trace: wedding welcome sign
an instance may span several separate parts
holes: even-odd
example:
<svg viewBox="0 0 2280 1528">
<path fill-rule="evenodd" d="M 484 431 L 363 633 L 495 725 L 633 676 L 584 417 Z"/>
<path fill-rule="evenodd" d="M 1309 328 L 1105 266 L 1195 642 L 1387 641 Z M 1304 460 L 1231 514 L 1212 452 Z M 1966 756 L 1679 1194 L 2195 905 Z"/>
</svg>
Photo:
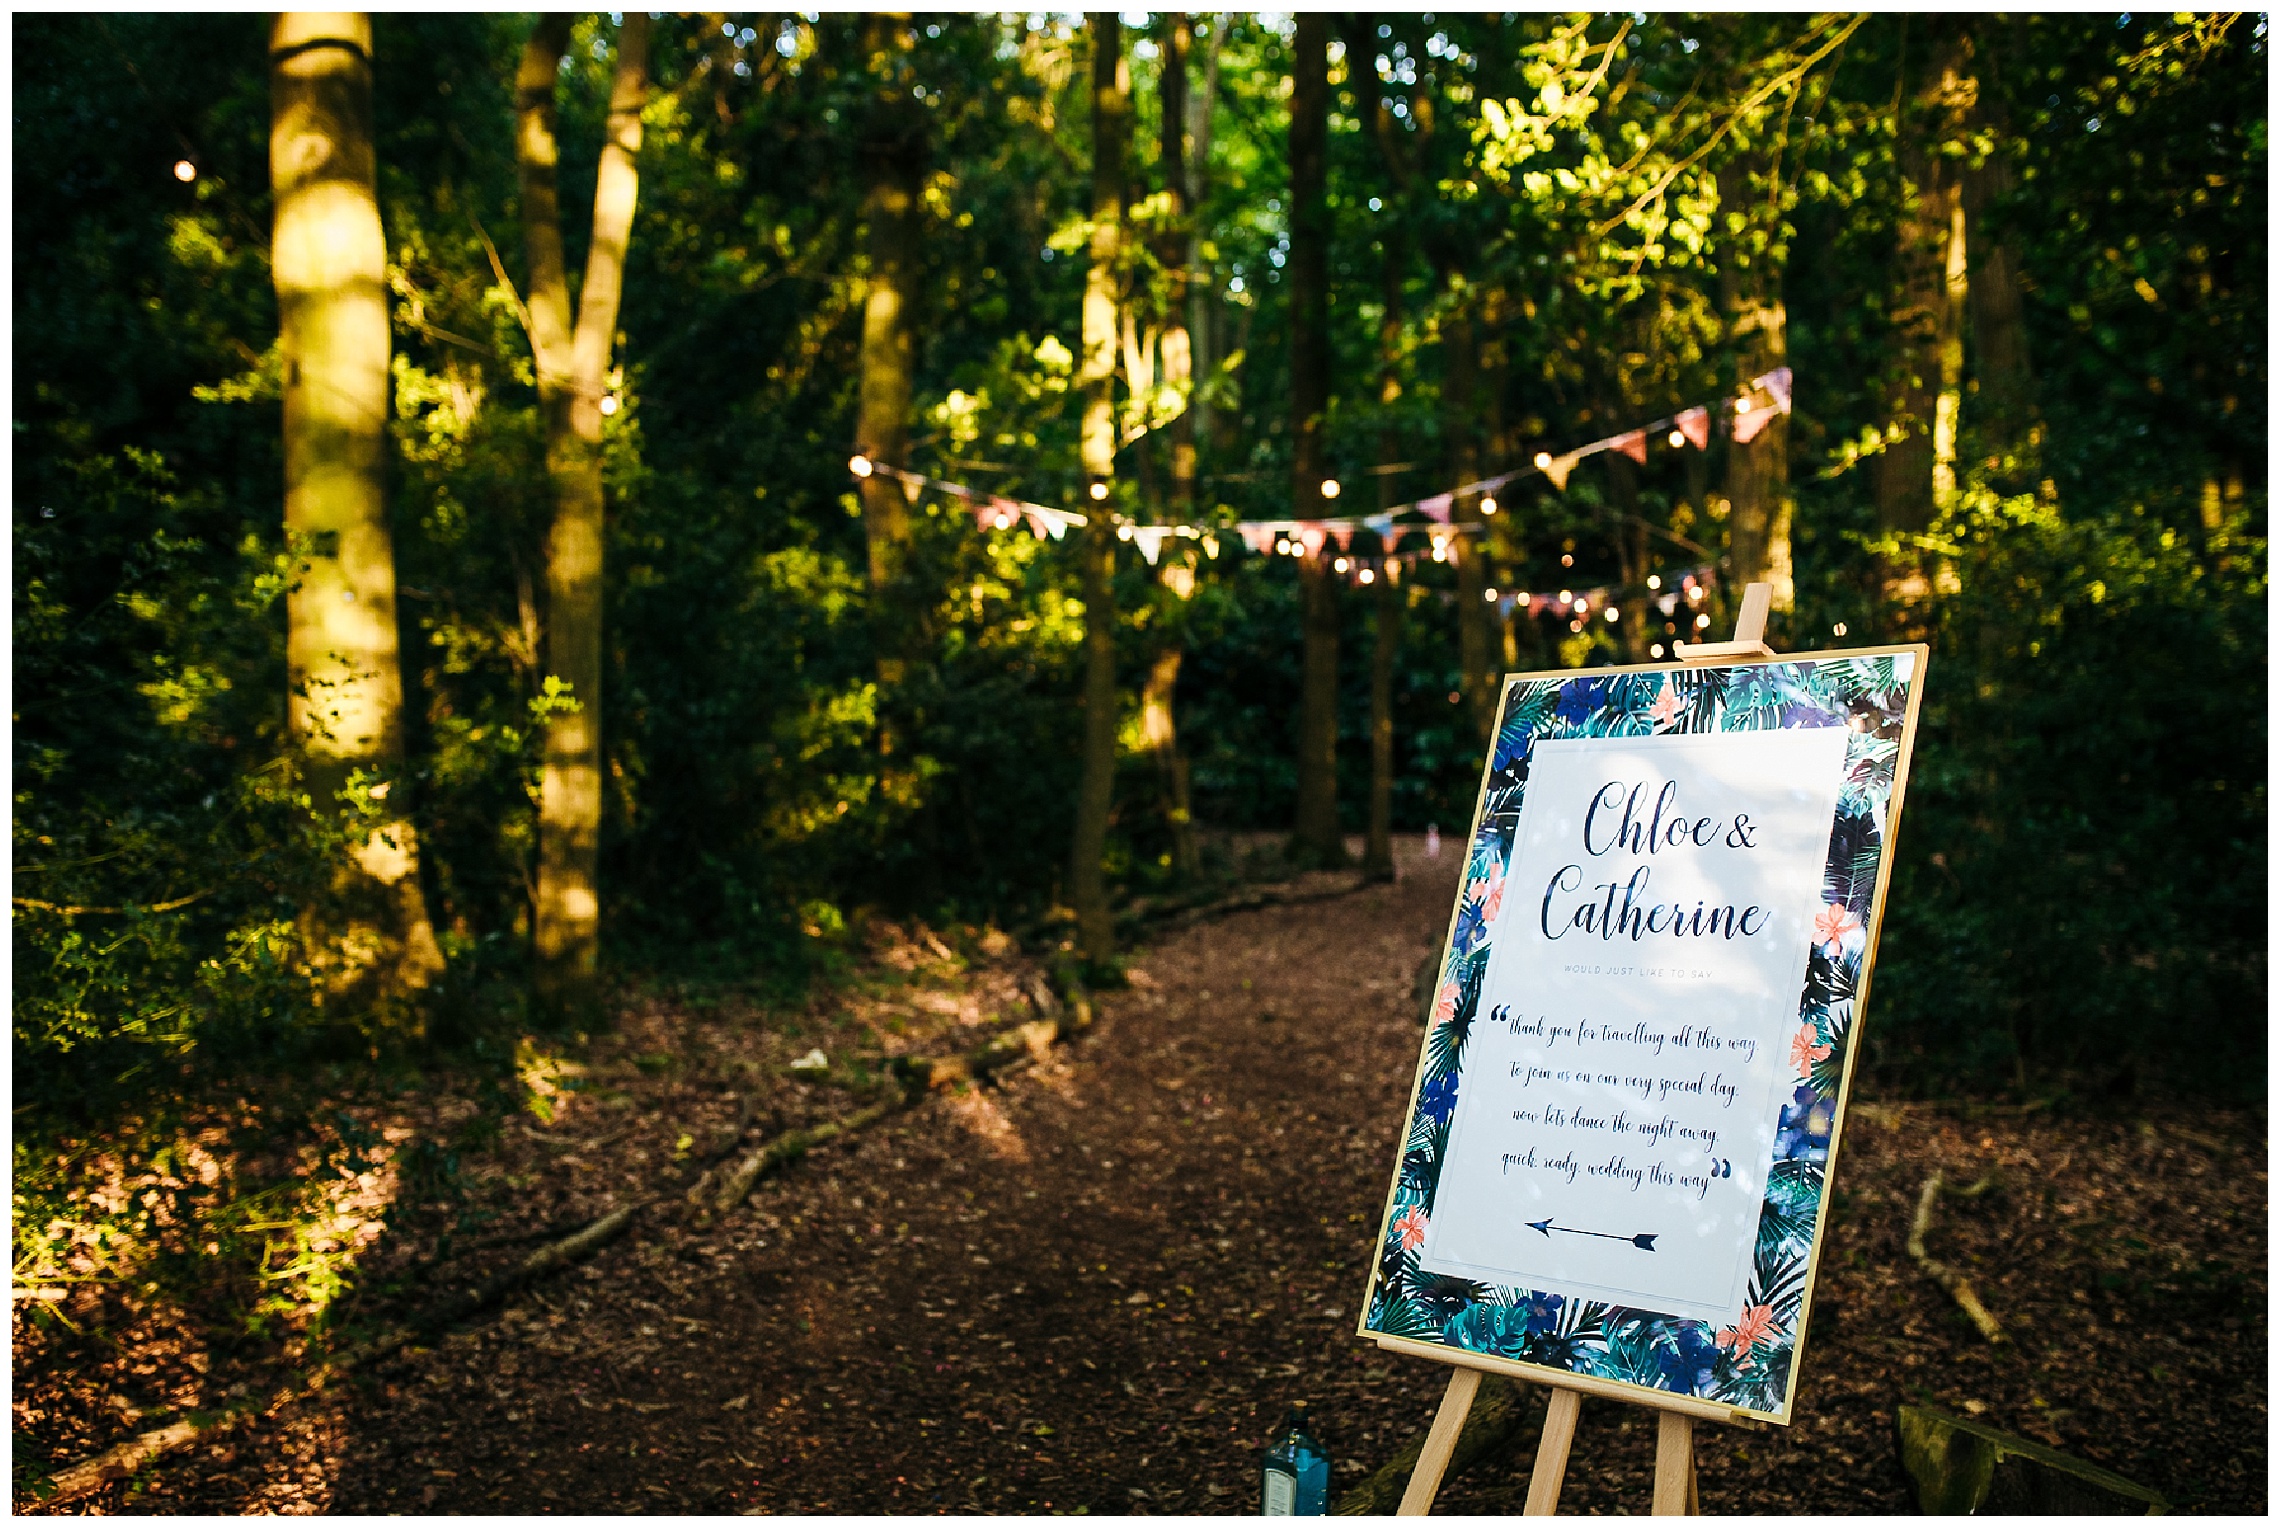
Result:
<svg viewBox="0 0 2280 1528">
<path fill-rule="evenodd" d="M 1920 694 L 1925 649 L 1902 647 L 1730 663 L 1514 676 L 1507 680 L 1362 1320 L 1363 1336 L 1444 1350 L 1467 1365 L 1693 1400 L 1786 1424 L 1842 1106 L 1867 986 Z"/>
</svg>

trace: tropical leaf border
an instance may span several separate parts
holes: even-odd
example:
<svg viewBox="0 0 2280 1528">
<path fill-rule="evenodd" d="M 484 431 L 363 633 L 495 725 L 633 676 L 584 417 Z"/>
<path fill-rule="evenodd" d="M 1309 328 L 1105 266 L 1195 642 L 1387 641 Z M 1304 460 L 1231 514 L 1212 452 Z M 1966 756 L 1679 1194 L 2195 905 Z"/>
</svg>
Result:
<svg viewBox="0 0 2280 1528">
<path fill-rule="evenodd" d="M 1889 872 L 1887 851 L 1901 798 L 1927 649 L 1909 646 L 1714 666 L 1670 666 L 1507 677 L 1468 846 L 1464 876 L 1447 937 L 1359 1331 L 1720 1403 L 1779 1424 L 1791 1421 L 1797 1360 L 1825 1217 L 1822 1213 Z M 1416 1254 L 1432 1209 L 1488 960 L 1494 907 L 1513 846 L 1534 744 L 1543 739 L 1663 736 L 1829 726 L 1849 728 L 1846 767 L 1824 877 L 1824 900 L 1848 914 L 1836 939 L 1814 946 L 1800 998 L 1794 1093 L 1780 1114 L 1742 1322 L 1719 1331 L 1703 1321 L 1448 1278 L 1421 1271 Z"/>
</svg>

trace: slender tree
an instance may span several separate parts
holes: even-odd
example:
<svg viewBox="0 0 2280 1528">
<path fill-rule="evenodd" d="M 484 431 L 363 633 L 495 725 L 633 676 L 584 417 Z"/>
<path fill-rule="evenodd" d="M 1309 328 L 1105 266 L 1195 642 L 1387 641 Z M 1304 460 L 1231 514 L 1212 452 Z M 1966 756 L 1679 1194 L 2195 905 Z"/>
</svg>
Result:
<svg viewBox="0 0 2280 1528">
<path fill-rule="evenodd" d="M 927 118 L 909 83 L 910 14 L 874 12 L 865 23 L 862 46 L 874 89 L 863 119 L 861 153 L 865 183 L 866 264 L 855 452 L 871 461 L 893 468 L 906 467 L 915 352 L 914 313 L 919 265 L 920 200 L 927 153 Z M 914 629 L 909 602 L 897 598 L 911 529 L 910 503 L 899 480 L 876 473 L 860 481 L 877 670 L 883 686 L 901 682 Z M 882 739 L 892 750 L 891 733 Z"/>
<path fill-rule="evenodd" d="M 1771 192 L 1764 189 L 1774 176 L 1755 153 L 1739 155 L 1717 175 L 1720 204 L 1730 219 L 1739 217 L 1746 232 L 1730 238 L 1719 276 L 1727 337 L 1743 382 L 1788 365 L 1787 316 L 1782 287 L 1783 244 L 1777 182 Z M 1730 578 L 1737 589 L 1753 582 L 1770 582 L 1776 611 L 1790 610 L 1795 600 L 1790 531 L 1792 507 L 1788 475 L 1788 418 L 1778 413 L 1749 442 L 1731 441 L 1727 458 L 1728 552 Z"/>
<path fill-rule="evenodd" d="M 1126 156 L 1130 140 L 1130 80 L 1117 13 L 1094 13 L 1087 18 L 1092 45 L 1092 178 L 1090 259 L 1083 301 L 1079 385 L 1085 403 L 1079 451 L 1087 480 L 1089 522 L 1078 544 L 1085 622 L 1084 729 L 1080 786 L 1072 838 L 1069 886 L 1084 955 L 1096 967 L 1114 960 L 1115 944 L 1102 858 L 1113 797 L 1117 720 L 1115 649 L 1113 482 L 1117 429 L 1113 390 L 1117 362 L 1119 270 L 1122 260 Z"/>
<path fill-rule="evenodd" d="M 1970 246 L 1969 317 L 1980 427 L 1992 453 L 2014 457 L 2025 444 L 2035 421 L 2035 383 L 2025 323 L 2021 243 L 2016 232 L 2007 224 L 2005 202 L 2017 191 L 2016 143 L 1997 73 L 2005 38 L 2015 34 L 2016 23 L 1983 17 L 1974 24 L 1975 81 L 1967 123 L 1972 150 L 1962 168 L 1962 203 Z"/>
<path fill-rule="evenodd" d="M 1327 21 L 1321 14 L 1303 13 L 1297 17 L 1293 47 L 1289 158 L 1291 167 L 1290 247 L 1287 266 L 1291 387 L 1293 516 L 1304 521 L 1326 514 L 1324 426 L 1329 400 L 1328 272 L 1330 230 L 1326 191 L 1328 126 Z M 1293 858 L 1307 864 L 1338 865 L 1346 859 L 1338 816 L 1336 772 L 1339 586 L 1330 562 L 1339 549 L 1327 540 L 1301 562 L 1303 654 L 1298 735 L 1296 806 L 1291 844 Z"/>
<path fill-rule="evenodd" d="M 351 859 L 340 866 L 327 895 L 302 911 L 303 945 L 331 995 L 393 996 L 426 986 L 442 965 L 418 877 L 418 846 L 397 776 L 404 749 L 395 562 L 384 492 L 390 353 L 384 241 L 375 190 L 370 21 L 362 13 L 283 13 L 273 23 L 270 42 L 271 158 L 275 212 L 271 265 L 279 312 L 283 371 L 284 514 L 296 579 L 287 593 L 289 716 L 314 805 L 328 812 L 346 795 L 374 819 Z"/>
<path fill-rule="evenodd" d="M 1385 555 L 1374 582 L 1370 728 L 1371 756 L 1367 835 L 1362 873 L 1370 880 L 1391 880 L 1395 871 L 1391 833 L 1395 730 L 1393 709 L 1394 685 L 1407 594 L 1398 581 L 1399 562 Z M 1379 319 L 1377 388 L 1380 413 L 1376 444 L 1379 509 L 1385 511 L 1401 500 L 1395 472 L 1402 443 L 1393 410 L 1401 394 L 1400 374 L 1404 325 L 1403 287 L 1408 246 L 1403 236 L 1406 221 L 1397 215 L 1381 224 L 1379 239 L 1382 312 Z M 1372 19 L 1366 14 L 1353 19 L 1346 46 L 1349 58 L 1366 58 Z"/>
<path fill-rule="evenodd" d="M 1874 482 L 1880 528 L 1897 541 L 1882 563 L 1883 598 L 1905 634 L 1920 634 L 1931 590 L 1921 552 L 1913 545 L 1952 493 L 1960 403 L 1967 228 L 1959 163 L 1945 151 L 1961 132 L 1973 87 L 1967 68 L 1967 39 L 1959 18 L 1923 17 L 1929 38 L 1919 82 L 1896 124 L 1905 209 L 1896 242 L 1897 296 L 1893 312 L 1893 373 L 1883 449 Z"/>
<path fill-rule="evenodd" d="M 524 50 L 517 81 L 517 155 L 529 289 L 527 307 L 554 506 L 545 552 L 547 669 L 567 685 L 569 703 L 549 712 L 542 770 L 535 952 L 541 1007 L 561 1019 L 584 1020 L 596 1008 L 599 904 L 596 874 L 602 795 L 601 715 L 604 557 L 602 421 L 638 183 L 649 27 L 647 12 L 623 12 L 595 196 L 587 262 L 573 327 L 556 183 L 559 152 L 555 90 L 572 25 L 568 14 L 543 15 Z"/>
<path fill-rule="evenodd" d="M 1191 130 L 1188 94 L 1189 19 L 1185 13 L 1168 13 L 1161 29 L 1159 174 L 1169 205 L 1156 253 L 1168 280 L 1161 345 L 1164 384 L 1182 394 L 1183 406 L 1167 427 L 1170 459 L 1170 512 L 1176 522 L 1193 523 L 1197 466 L 1192 363 L 1187 286 L 1194 233 L 1186 148 Z M 1195 587 L 1192 553 L 1170 546 L 1161 562 L 1158 643 L 1142 693 L 1142 736 L 1158 764 L 1176 876 L 1188 880 L 1198 871 L 1198 851 L 1192 816 L 1189 765 L 1179 745 L 1175 706 L 1178 679 L 1184 659 L 1186 605 Z"/>
</svg>

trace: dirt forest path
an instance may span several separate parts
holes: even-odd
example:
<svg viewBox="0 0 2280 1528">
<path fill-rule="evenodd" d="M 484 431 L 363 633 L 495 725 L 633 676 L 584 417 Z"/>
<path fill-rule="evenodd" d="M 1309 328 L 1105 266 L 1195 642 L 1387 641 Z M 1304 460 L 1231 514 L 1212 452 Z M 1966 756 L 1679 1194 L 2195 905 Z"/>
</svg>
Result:
<svg viewBox="0 0 2280 1528">
<path fill-rule="evenodd" d="M 1402 881 L 1310 903 L 1245 911 L 1159 937 L 1081 1040 L 996 1086 L 934 1099 L 763 1183 L 748 1206 L 709 1227 L 668 1220 L 403 1361 L 157 1469 L 132 1503 L 111 1490 L 79 1510 L 1256 1513 L 1258 1453 L 1289 1401 L 1309 1400 L 1344 1488 L 1428 1424 L 1445 1371 L 1380 1355 L 1352 1334 L 1420 1033 L 1414 978 L 1446 930 L 1458 857 L 1408 844 Z M 1704 1431 L 1700 1490 L 1705 1511 L 1905 1512 L 1914 1506 L 1892 1444 L 1894 1406 L 1915 1394 L 2092 1457 L 2202 1509 L 2264 1507 L 2264 1201 L 2262 1117 L 2050 1121 L 1869 1106 L 1851 1122 L 1794 1428 Z M 1938 1233 L 1943 1256 L 1969 1270 L 2018 1342 L 1989 1350 L 1903 1251 L 1917 1184 L 1936 1166 L 1958 1184 L 1993 1173 L 2006 1188 L 1958 1209 Z M 1654 1428 L 1635 1408 L 1588 1402 L 1565 1494 L 1570 1511 L 1644 1511 Z M 1524 1493 L 1533 1433 L 1517 1453 L 1450 1482 L 1441 1511 L 1515 1512 Z"/>
</svg>

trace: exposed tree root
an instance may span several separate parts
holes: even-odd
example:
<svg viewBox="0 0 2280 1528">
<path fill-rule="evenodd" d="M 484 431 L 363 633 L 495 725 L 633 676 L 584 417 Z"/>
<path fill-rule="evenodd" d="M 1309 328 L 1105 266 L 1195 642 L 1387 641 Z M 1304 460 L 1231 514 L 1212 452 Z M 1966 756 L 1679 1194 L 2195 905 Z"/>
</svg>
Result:
<svg viewBox="0 0 2280 1528">
<path fill-rule="evenodd" d="M 1443 1477 L 1444 1483 L 1480 1460 L 1509 1450 L 1522 1439 L 1530 1423 L 1541 1419 L 1546 1391 L 1540 1386 L 1523 1384 L 1496 1374 L 1484 1377 Z M 1340 1496 L 1332 1509 L 1335 1515 L 1391 1515 L 1396 1510 L 1428 1436 L 1422 1430 L 1388 1461 Z"/>
<path fill-rule="evenodd" d="M 886 1097 L 842 1119 L 786 1131 L 758 1147 L 723 1178 L 710 1206 L 713 1213 L 726 1214 L 747 1199 L 761 1179 L 820 1146 L 853 1134 L 916 1103 L 933 1089 L 985 1081 L 1018 1065 L 1043 1058 L 1054 1044 L 1084 1031 L 1092 1022 L 1092 1007 L 1081 986 L 1072 986 L 1065 1002 L 1045 992 L 1037 1004 L 1047 1015 L 998 1034 L 963 1056 L 903 1059 L 895 1063 L 896 1079 L 888 1082 Z M 700 1203 L 708 1185 L 702 1178 L 689 1192 L 690 1203 Z"/>
<path fill-rule="evenodd" d="M 560 1269 L 582 1261 L 620 1234 L 649 1201 L 641 1201 L 608 1213 L 569 1236 L 537 1250 L 521 1262 L 414 1320 L 329 1358 L 308 1375 L 276 1393 L 267 1403 L 255 1402 L 212 1413 L 196 1413 L 130 1438 L 91 1458 L 54 1472 L 32 1489 L 42 1506 L 51 1506 L 80 1497 L 133 1474 L 150 1463 L 199 1439 L 212 1437 L 322 1390 L 327 1384 L 390 1355 L 423 1336 L 452 1325 L 499 1302 L 516 1289 Z"/>
<path fill-rule="evenodd" d="M 1970 1283 L 1958 1271 L 1929 1255 L 1924 1242 L 1932 1227 L 1937 1202 L 1944 1186 L 1942 1174 L 1934 1172 L 1922 1185 L 1906 1246 L 1910 1256 L 1946 1291 L 1990 1344 L 2002 1344 L 2009 1340 L 1995 1316 L 1982 1303 Z M 1993 1185 L 1994 1178 L 1990 1175 L 1967 1188 L 1953 1191 L 1958 1198 L 1975 1198 Z"/>
<path fill-rule="evenodd" d="M 339 1353 L 264 1402 L 249 1402 L 220 1412 L 195 1414 L 133 1437 L 93 1457 L 51 1473 L 32 1489 L 42 1506 L 52 1506 L 96 1491 L 195 1441 L 210 1438 L 319 1392 L 332 1382 L 390 1356 L 423 1337 L 451 1327 L 498 1304 L 519 1288 L 585 1260 L 624 1232 L 660 1195 L 623 1205 L 406 1323 Z M 709 1208 L 722 1214 L 742 1203 L 763 1178 L 830 1142 L 847 1137 L 920 1101 L 931 1089 L 983 1081 L 1045 1056 L 1054 1044 L 1090 1028 L 1094 1011 L 1081 984 L 1058 997 L 1041 985 L 1033 999 L 1045 1016 L 997 1034 L 964 1056 L 899 1061 L 882 1098 L 843 1118 L 781 1133 L 747 1156 L 725 1177 Z M 712 1176 L 708 1171 L 686 1192 L 689 1203 L 701 1205 Z"/>
</svg>

